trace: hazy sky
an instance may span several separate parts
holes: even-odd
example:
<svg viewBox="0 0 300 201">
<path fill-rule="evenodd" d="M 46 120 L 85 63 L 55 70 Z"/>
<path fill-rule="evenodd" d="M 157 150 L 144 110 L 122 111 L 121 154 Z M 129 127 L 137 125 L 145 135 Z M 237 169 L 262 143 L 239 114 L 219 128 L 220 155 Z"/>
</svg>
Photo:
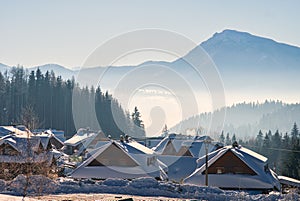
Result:
<svg viewBox="0 0 300 201">
<path fill-rule="evenodd" d="M 300 0 L 263 0 L 243 1 L 239 0 L 217 1 L 212 0 L 206 1 L 176 1 L 172 0 L 130 1 L 116 1 L 112 0 L 106 1 L 92 1 L 60 0 L 38 1 L 30 0 L 26 1 L 0 0 L 0 25 L 1 29 L 0 38 L 0 62 L 9 65 L 21 64 L 25 67 L 50 63 L 57 63 L 69 67 L 80 66 L 91 52 L 105 41 L 119 34 L 137 29 L 150 28 L 159 28 L 174 31 L 184 35 L 198 44 L 212 36 L 214 32 L 219 32 L 227 28 L 250 32 L 257 35 L 269 37 L 278 41 L 300 46 L 300 28 L 299 24 L 300 14 Z"/>
</svg>

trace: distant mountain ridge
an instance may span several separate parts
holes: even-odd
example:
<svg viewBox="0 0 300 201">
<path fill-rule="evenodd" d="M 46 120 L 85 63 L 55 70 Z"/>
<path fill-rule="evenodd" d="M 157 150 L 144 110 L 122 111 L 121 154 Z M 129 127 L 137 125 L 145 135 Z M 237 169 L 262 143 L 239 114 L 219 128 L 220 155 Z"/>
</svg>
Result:
<svg viewBox="0 0 300 201">
<path fill-rule="evenodd" d="M 137 83 L 142 83 L 146 80 L 156 84 L 162 82 L 162 86 L 166 83 L 167 87 L 171 86 L 173 91 L 180 97 L 187 99 L 185 85 L 188 84 L 201 92 L 209 93 L 203 80 L 198 81 L 200 76 L 189 70 L 191 67 L 183 60 L 196 57 L 205 50 L 215 64 L 223 82 L 226 99 L 230 99 L 229 104 L 246 101 L 247 102 L 260 100 L 261 101 L 268 99 L 292 102 L 299 102 L 300 98 L 300 81 L 299 77 L 300 73 L 300 48 L 295 46 L 277 42 L 274 40 L 253 35 L 249 33 L 232 30 L 227 29 L 219 33 L 215 33 L 212 37 L 198 45 L 184 56 L 173 62 L 157 61 L 148 61 L 136 66 L 124 66 L 112 67 L 107 70 L 102 67 L 85 68 L 74 70 L 69 69 L 57 64 L 49 64 L 28 68 L 28 71 L 35 70 L 39 67 L 43 73 L 53 70 L 56 75 L 60 75 L 65 79 L 71 79 L 73 75 L 81 86 L 90 86 L 99 84 L 100 75 L 105 74 L 100 85 L 103 90 L 116 89 L 114 88 L 117 84 L 120 91 L 130 91 L 130 89 L 135 89 Z M 245 113 L 240 111 L 227 119 L 227 130 L 231 132 L 242 133 L 244 136 L 254 132 L 257 128 L 275 129 L 276 127 L 268 121 L 275 121 L 283 129 L 287 129 L 292 121 L 298 121 L 298 116 L 292 112 L 288 123 L 284 124 L 279 123 L 281 118 L 271 119 L 279 114 L 288 115 L 283 112 L 277 113 L 274 111 L 269 111 L 262 114 L 250 111 L 250 113 Z M 240 122 L 242 118 L 236 114 L 245 115 L 253 118 L 246 118 L 247 122 L 251 125 L 251 129 L 243 129 L 248 126 Z M 186 127 L 194 127 L 193 121 L 184 120 L 180 123 Z M 4 64 L 0 64 L 0 71 L 3 72 L 12 68 Z M 298 105 L 285 108 L 298 111 Z M 205 119 L 210 116 L 198 114 L 204 118 L 202 123 L 205 124 Z M 275 109 L 279 109 L 274 105 Z"/>
<path fill-rule="evenodd" d="M 216 64 L 221 73 L 232 70 L 244 70 L 248 68 L 252 69 L 267 70 L 283 69 L 296 70 L 300 70 L 300 48 L 295 46 L 277 42 L 271 39 L 253 35 L 249 33 L 227 29 L 219 33 L 216 33 L 210 38 L 194 48 L 183 58 L 187 58 L 194 54 L 197 54 L 198 49 L 203 48 L 210 56 Z M 58 74 L 62 74 L 63 77 L 69 78 L 73 76 L 81 69 L 78 66 L 74 71 L 58 64 L 46 64 L 44 65 L 27 68 L 31 71 L 39 68 L 43 71 L 53 71 Z M 158 64 L 169 65 L 171 66 L 177 62 L 152 61 L 148 61 L 139 65 Z M 10 67 L 4 64 L 0 63 L 0 71 L 2 72 Z M 129 70 L 134 66 L 119 66 L 114 68 L 121 70 L 122 68 Z M 103 67 L 94 67 L 86 69 L 90 71 Z"/>
<path fill-rule="evenodd" d="M 39 68 L 42 72 L 50 71 L 49 72 L 53 71 L 56 75 L 62 76 L 65 79 L 69 79 L 73 77 L 71 76 L 75 76 L 76 72 L 72 70 L 58 64 L 44 64 L 46 65 L 37 66 L 29 68 L 28 67 L 28 71 L 35 71 Z"/>
</svg>

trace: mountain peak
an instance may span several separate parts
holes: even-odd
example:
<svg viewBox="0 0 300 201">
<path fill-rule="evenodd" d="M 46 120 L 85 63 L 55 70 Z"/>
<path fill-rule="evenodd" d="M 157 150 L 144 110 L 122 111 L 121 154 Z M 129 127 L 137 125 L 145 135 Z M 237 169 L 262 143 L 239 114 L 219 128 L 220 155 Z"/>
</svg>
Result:
<svg viewBox="0 0 300 201">
<path fill-rule="evenodd" d="M 229 45 L 235 44 L 239 44 L 244 43 L 248 44 L 250 43 L 254 43 L 267 42 L 272 43 L 276 42 L 274 40 L 258 36 L 253 35 L 247 32 L 238 31 L 236 30 L 226 29 L 219 33 L 218 32 L 214 34 L 211 38 L 201 44 L 201 46 L 205 47 L 205 46 L 218 44 L 222 43 L 223 44 L 231 44 Z"/>
<path fill-rule="evenodd" d="M 277 42 L 269 38 L 254 35 L 247 32 L 238 31 L 236 30 L 226 29 L 216 33 L 210 38 L 202 43 L 187 54 L 186 56 L 195 56 L 199 54 L 199 49 L 203 48 L 218 66 L 222 67 L 226 72 L 228 68 L 237 69 L 251 69 L 255 68 L 262 69 L 277 69 L 287 68 L 296 69 L 300 61 L 300 48 L 286 44 Z"/>
<path fill-rule="evenodd" d="M 224 35 L 228 36 L 233 35 L 247 35 L 247 36 L 251 35 L 250 33 L 246 32 L 239 31 L 237 30 L 230 29 L 226 29 L 220 32 L 221 33 L 217 32 L 213 35 L 215 36 L 220 35 Z"/>
</svg>

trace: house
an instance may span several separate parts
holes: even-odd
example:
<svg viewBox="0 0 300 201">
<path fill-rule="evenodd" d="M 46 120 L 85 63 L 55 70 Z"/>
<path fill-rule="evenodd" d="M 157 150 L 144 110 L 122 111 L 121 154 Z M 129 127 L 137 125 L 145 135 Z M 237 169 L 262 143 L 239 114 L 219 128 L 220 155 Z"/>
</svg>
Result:
<svg viewBox="0 0 300 201">
<path fill-rule="evenodd" d="M 44 147 L 49 145 L 50 144 L 55 147 L 55 148 L 59 150 L 63 148 L 64 144 L 57 136 L 53 134 L 51 130 L 45 130 L 45 131 L 37 133 L 38 132 L 34 133 L 33 133 L 32 137 L 36 137 L 40 138 L 42 143 Z"/>
<path fill-rule="evenodd" d="M 157 158 L 150 149 L 145 149 L 144 145 L 138 145 L 134 142 L 126 144 L 127 143 L 119 143 L 113 140 L 100 147 L 93 151 L 92 155 L 77 168 L 71 175 L 71 177 L 78 178 L 95 178 L 99 179 L 114 178 L 118 178 L 131 179 L 139 177 L 149 177 L 160 178 L 162 179 L 166 177 L 164 170 Z"/>
<path fill-rule="evenodd" d="M 50 133 L 52 134 L 58 139 L 62 142 L 64 142 L 66 140 L 64 135 L 64 131 L 63 130 L 49 129 L 36 129 L 32 130 L 33 135 L 34 134 L 45 133 L 51 134 Z"/>
<path fill-rule="evenodd" d="M 160 177 L 164 180 L 168 179 L 168 176 L 164 173 L 168 173 L 168 167 L 163 162 L 158 159 L 157 153 L 145 146 L 134 140 L 128 139 L 130 140 L 121 141 L 120 145 L 127 151 L 130 156 L 137 160 L 142 164 L 148 164 L 144 166 L 144 169 L 148 172 L 160 172 Z M 160 169 L 164 170 L 160 171 Z"/>
<path fill-rule="evenodd" d="M 197 166 L 196 162 L 198 158 L 203 156 L 206 152 L 204 141 L 209 137 L 207 136 L 201 136 L 203 137 L 196 136 L 192 138 L 190 137 L 174 134 L 169 134 L 155 147 L 153 149 L 158 155 L 158 159 L 168 166 L 168 175 L 169 179 L 175 181 L 180 182 L 189 175 L 195 170 Z M 219 143 L 212 143 L 208 145 L 208 152 L 214 151 L 219 147 Z"/>
<path fill-rule="evenodd" d="M 98 131 L 98 132 L 88 129 L 82 128 L 80 128 L 74 136 L 64 142 L 64 151 L 65 153 L 70 155 L 75 154 L 79 156 L 83 156 L 86 154 L 85 152 L 101 146 L 109 142 L 109 140 L 102 131 Z"/>
<path fill-rule="evenodd" d="M 48 144 L 44 144 L 40 138 L 36 137 L 32 137 L 32 133 L 28 132 L 27 134 L 10 134 L 0 138 L 0 179 L 11 179 L 19 174 L 23 174 L 29 171 L 33 174 L 47 174 L 52 168 L 55 162 L 55 158 L 48 140 Z"/>
<path fill-rule="evenodd" d="M 196 136 L 192 138 L 190 137 L 183 137 L 173 133 L 167 136 L 155 147 L 152 149 L 160 155 L 182 156 L 193 157 L 197 158 L 201 157 L 206 154 L 205 140 L 209 139 L 210 141 L 214 141 L 208 136 Z M 223 146 L 219 143 L 213 142 L 208 144 L 207 143 L 208 152 L 214 151 L 215 150 Z"/>
<path fill-rule="evenodd" d="M 25 130 L 23 130 L 23 126 L 19 127 L 21 126 L 0 126 L 0 137 L 3 137 L 10 134 L 18 134 L 18 135 L 20 134 L 25 135 L 27 134 Z"/>
<path fill-rule="evenodd" d="M 280 190 L 280 184 L 278 180 L 277 175 L 268 167 L 267 158 L 261 155 L 239 145 L 235 142 L 232 146 L 227 146 L 219 149 L 208 154 L 208 186 L 215 186 L 224 189 L 232 189 L 268 191 L 275 190 Z M 197 160 L 197 169 L 189 176 L 184 180 L 184 183 L 198 185 L 205 185 L 206 181 L 206 157 L 204 156 Z"/>
</svg>

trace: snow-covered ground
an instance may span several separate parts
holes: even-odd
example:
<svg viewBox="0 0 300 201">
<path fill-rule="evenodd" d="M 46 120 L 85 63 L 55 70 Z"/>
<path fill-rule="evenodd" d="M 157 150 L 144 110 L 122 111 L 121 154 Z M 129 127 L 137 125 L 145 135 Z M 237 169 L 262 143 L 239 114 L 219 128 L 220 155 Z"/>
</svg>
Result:
<svg viewBox="0 0 300 201">
<path fill-rule="evenodd" d="M 121 200 L 128 199 L 132 198 L 135 201 L 139 200 L 156 201 L 171 201 L 169 200 L 176 201 L 182 201 L 183 199 L 178 198 L 158 197 L 154 197 L 134 196 L 130 195 L 112 194 L 62 194 L 58 195 L 49 195 L 37 197 L 25 197 L 25 201 L 36 201 L 45 200 L 50 201 L 48 200 L 55 201 L 63 201 L 67 200 L 78 201 L 84 200 L 86 201 L 90 200 L 92 201 L 96 200 L 107 201 Z M 0 194 L 0 201 L 21 201 L 22 197 L 21 196 L 17 196 L 7 195 Z M 183 200 L 187 201 L 189 200 L 185 199 Z"/>
<path fill-rule="evenodd" d="M 167 200 L 171 198 L 171 200 L 193 199 L 202 200 L 283 200 L 300 200 L 300 195 L 295 193 L 285 194 L 276 193 L 264 194 L 250 194 L 246 192 L 238 191 L 225 191 L 215 187 L 202 187 L 190 185 L 183 185 L 166 182 L 159 182 L 152 178 L 142 178 L 134 179 L 131 181 L 120 179 L 107 179 L 103 181 L 83 180 L 78 181 L 66 178 L 60 178 L 55 181 L 39 176 L 32 176 L 27 190 L 30 194 L 28 200 L 42 199 L 43 200 L 63 200 L 67 199 L 76 200 L 121 200 L 121 199 L 133 197 L 134 200 Z M 18 197 L 24 192 L 25 181 L 25 177 L 20 174 L 17 178 L 10 182 L 6 182 L 0 179 L 0 193 L 4 194 L 0 196 L 0 200 L 21 200 L 22 197 Z M 47 193 L 47 196 L 39 197 L 36 196 Z M 9 195 L 14 195 L 11 197 L 7 196 Z M 140 196 L 144 196 L 141 199 Z"/>
</svg>

